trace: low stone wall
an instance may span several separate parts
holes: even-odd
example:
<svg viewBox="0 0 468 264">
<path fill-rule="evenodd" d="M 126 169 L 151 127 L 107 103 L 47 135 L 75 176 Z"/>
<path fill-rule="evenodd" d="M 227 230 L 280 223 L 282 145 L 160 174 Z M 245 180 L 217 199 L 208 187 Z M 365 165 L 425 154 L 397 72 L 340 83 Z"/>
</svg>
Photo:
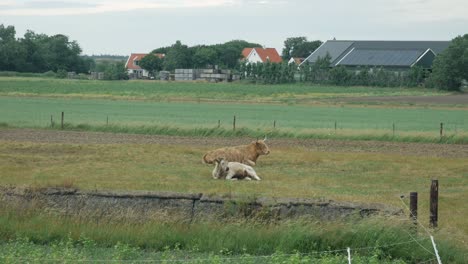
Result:
<svg viewBox="0 0 468 264">
<path fill-rule="evenodd" d="M 320 220 L 334 220 L 353 217 L 360 218 L 377 215 L 402 215 L 402 210 L 378 204 L 340 203 L 332 201 L 324 201 L 311 199 L 267 198 L 236 198 L 190 194 L 154 192 L 134 191 L 123 192 L 113 191 L 84 191 L 76 189 L 56 188 L 35 189 L 6 187 L 0 187 L 0 200 L 4 205 L 20 209 L 34 208 L 63 215 L 84 218 L 89 218 L 144 221 L 165 219 L 172 220 L 192 221 L 202 219 L 216 219 L 234 217 L 261 218 L 267 220 L 280 220 L 301 217 L 309 217 Z"/>
</svg>

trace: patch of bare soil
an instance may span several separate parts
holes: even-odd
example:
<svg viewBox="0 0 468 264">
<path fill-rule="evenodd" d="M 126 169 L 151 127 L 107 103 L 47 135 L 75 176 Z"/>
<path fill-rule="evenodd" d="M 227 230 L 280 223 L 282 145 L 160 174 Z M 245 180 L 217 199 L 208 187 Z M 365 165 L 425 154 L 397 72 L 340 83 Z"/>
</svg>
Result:
<svg viewBox="0 0 468 264">
<path fill-rule="evenodd" d="M 358 97 L 338 98 L 333 100 L 343 102 L 362 102 L 387 103 L 396 103 L 419 104 L 442 105 L 468 105 L 468 93 L 461 94 L 441 96 L 401 96 L 363 97 Z"/>
<path fill-rule="evenodd" d="M 150 135 L 122 134 L 91 132 L 60 131 L 33 129 L 0 129 L 0 141 L 49 143 L 84 144 L 147 144 L 170 145 L 187 145 L 214 148 L 212 147 L 230 146 L 247 144 L 253 140 L 252 138 L 210 138 Z M 468 157 L 468 145 L 444 144 L 422 143 L 412 143 L 369 141 L 320 140 L 312 139 L 278 139 L 272 138 L 268 140 L 269 148 L 282 147 L 294 147 L 306 149 L 312 151 L 335 152 L 368 153 L 384 153 L 402 155 L 433 156 L 434 157 L 452 157 L 457 158 Z"/>
</svg>

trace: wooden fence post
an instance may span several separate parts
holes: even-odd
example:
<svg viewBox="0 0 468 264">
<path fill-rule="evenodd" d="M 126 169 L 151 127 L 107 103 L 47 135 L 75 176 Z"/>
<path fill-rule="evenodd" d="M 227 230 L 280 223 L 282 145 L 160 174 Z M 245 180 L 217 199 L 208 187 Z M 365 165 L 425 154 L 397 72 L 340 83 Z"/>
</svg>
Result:
<svg viewBox="0 0 468 264">
<path fill-rule="evenodd" d="M 392 123 L 392 124 L 393 138 L 395 135 L 395 123 Z"/>
<path fill-rule="evenodd" d="M 108 114 L 106 120 L 106 125 L 110 124 L 109 123 L 109 119 Z"/>
<path fill-rule="evenodd" d="M 275 130 L 276 126 L 276 120 L 274 120 L 273 127 Z"/>
<path fill-rule="evenodd" d="M 51 124 L 52 129 L 54 127 L 53 116 L 52 114 L 50 118 Z"/>
<path fill-rule="evenodd" d="M 220 128 L 220 120 L 218 120 L 218 128 Z"/>
<path fill-rule="evenodd" d="M 64 113 L 62 110 L 61 115 L 61 128 L 63 131 L 64 127 Z"/>
<path fill-rule="evenodd" d="M 418 193 L 416 192 L 410 192 L 410 218 L 411 220 L 412 218 L 414 226 L 416 232 L 417 224 L 417 218 L 418 212 L 417 214 L 418 206 Z"/>
<path fill-rule="evenodd" d="M 440 136 L 442 139 L 443 135 L 443 123 L 440 123 Z"/>
<path fill-rule="evenodd" d="M 334 122 L 334 128 L 336 134 L 337 126 L 337 121 Z"/>
<path fill-rule="evenodd" d="M 438 226 L 438 180 L 432 180 L 430 191 L 430 217 L 429 221 L 430 223 L 430 227 L 435 228 Z"/>
<path fill-rule="evenodd" d="M 236 128 L 236 117 L 234 114 L 233 121 L 233 130 L 237 129 Z"/>
</svg>

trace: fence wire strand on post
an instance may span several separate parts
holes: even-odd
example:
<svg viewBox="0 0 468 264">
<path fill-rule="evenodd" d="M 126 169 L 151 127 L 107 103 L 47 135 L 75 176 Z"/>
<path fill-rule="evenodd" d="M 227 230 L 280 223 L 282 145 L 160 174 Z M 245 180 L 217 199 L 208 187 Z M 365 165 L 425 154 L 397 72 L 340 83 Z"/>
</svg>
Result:
<svg viewBox="0 0 468 264">
<path fill-rule="evenodd" d="M 430 236 L 432 235 L 426 227 L 420 223 L 420 222 L 416 217 L 416 221 L 418 224 L 419 225 L 424 229 L 426 233 Z M 412 217 L 413 217 L 413 216 L 410 209 L 409 208 L 404 202 L 402 198 L 400 196 L 399 198 L 400 200 L 405 207 L 410 213 Z"/>
<path fill-rule="evenodd" d="M 411 232 L 404 231 L 407 232 L 410 237 L 412 237 L 415 242 L 422 248 L 434 256 L 436 256 L 436 254 L 428 249 L 418 242 L 417 241 L 410 233 Z M 416 221 L 426 232 L 429 236 L 430 237 L 432 237 L 432 235 L 425 226 L 420 223 L 420 221 L 416 219 Z M 402 203 L 407 210 L 412 214 L 411 211 L 400 196 L 399 198 Z"/>
</svg>

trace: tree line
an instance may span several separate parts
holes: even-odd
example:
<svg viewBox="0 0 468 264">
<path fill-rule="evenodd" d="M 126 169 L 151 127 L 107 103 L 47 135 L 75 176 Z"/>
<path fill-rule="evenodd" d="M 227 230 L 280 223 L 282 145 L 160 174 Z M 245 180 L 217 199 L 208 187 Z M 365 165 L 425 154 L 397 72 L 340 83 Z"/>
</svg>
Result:
<svg viewBox="0 0 468 264">
<path fill-rule="evenodd" d="M 94 63 L 94 61 L 80 56 L 82 51 L 79 45 L 76 41 L 70 41 L 67 36 L 59 34 L 51 36 L 44 34 L 38 34 L 30 30 L 27 31 L 22 38 L 16 38 L 16 31 L 14 26 L 5 26 L 0 23 L 0 71 L 35 72 L 44 72 L 51 71 L 55 72 L 62 71 L 60 72 L 74 71 L 78 73 L 82 73 L 87 72 Z"/>
<path fill-rule="evenodd" d="M 420 67 L 413 67 L 407 72 L 397 72 L 391 71 L 381 68 L 364 68 L 351 71 L 342 66 L 334 67 L 330 67 L 331 57 L 328 55 L 323 58 L 318 58 L 316 62 L 312 64 L 304 63 L 299 67 L 293 63 L 289 64 L 286 61 L 280 64 L 276 63 L 242 63 L 240 67 L 241 79 L 245 80 L 252 83 L 267 84 L 292 83 L 295 82 L 317 84 L 347 86 L 365 86 L 388 87 L 413 87 L 422 85 L 430 73 Z"/>
<path fill-rule="evenodd" d="M 417 86 L 434 87 L 447 90 L 459 90 L 468 81 L 468 34 L 454 38 L 448 49 L 439 54 L 434 60 L 432 72 L 414 66 L 409 72 L 394 72 L 380 68 L 362 68 L 357 71 L 350 71 L 343 67 L 330 67 L 330 58 L 326 57 L 313 64 L 304 64 L 300 67 L 288 65 L 287 61 L 292 57 L 306 58 L 322 44 L 320 40 L 308 41 L 306 37 L 292 37 L 285 40 L 282 52 L 283 64 L 268 63 L 247 64 L 241 62 L 243 48 L 262 47 L 257 43 L 253 43 L 242 40 L 233 40 L 223 44 L 187 46 L 178 41 L 171 46 L 158 48 L 151 52 L 152 56 L 145 56 L 140 62 L 141 67 L 153 73 L 162 70 L 172 71 L 177 68 L 207 68 L 217 66 L 221 68 L 237 70 L 243 79 L 250 82 L 270 84 L 298 82 L 349 86 L 353 85 L 399 87 L 404 86 Z M 10 71 L 36 73 L 57 73 L 56 76 L 65 77 L 67 72 L 87 73 L 91 71 L 104 72 L 105 78 L 111 80 L 128 79 L 124 61 L 114 60 L 102 60 L 97 62 L 91 56 L 81 56 L 82 49 L 76 41 L 71 41 L 67 36 L 60 34 L 49 36 L 45 34 L 38 34 L 28 29 L 22 38 L 15 38 L 16 32 L 14 26 L 5 26 L 0 23 L 0 71 Z M 165 54 L 164 58 L 159 58 L 156 53 Z"/>
<path fill-rule="evenodd" d="M 207 45 L 198 45 L 191 47 L 185 45 L 178 41 L 171 46 L 158 48 L 152 51 L 150 54 L 165 54 L 165 57 L 162 59 L 156 56 L 146 56 L 140 62 L 140 66 L 152 73 L 162 70 L 171 71 L 177 68 L 208 68 L 216 66 L 227 69 L 239 69 L 243 49 L 247 48 L 262 47 L 260 44 L 248 42 L 243 40 L 233 40 L 223 44 Z M 292 57 L 299 57 L 303 58 L 309 55 L 323 43 L 319 40 L 313 41 L 308 41 L 306 37 L 294 37 L 284 40 L 285 47 L 282 52 L 283 60 L 288 60 Z"/>
<path fill-rule="evenodd" d="M 181 43 L 181 41 L 176 41 L 176 43 L 168 47 L 157 48 L 150 53 L 151 56 L 145 56 L 138 65 L 152 73 L 163 70 L 170 71 L 177 69 L 200 68 L 211 68 L 215 66 L 226 69 L 233 69 L 238 68 L 239 62 L 242 57 L 242 49 L 250 47 L 261 47 L 261 45 L 257 43 L 253 43 L 242 40 L 233 40 L 223 44 L 207 45 L 198 45 L 190 47 Z M 165 54 L 164 58 L 160 58 L 153 54 Z"/>
</svg>

